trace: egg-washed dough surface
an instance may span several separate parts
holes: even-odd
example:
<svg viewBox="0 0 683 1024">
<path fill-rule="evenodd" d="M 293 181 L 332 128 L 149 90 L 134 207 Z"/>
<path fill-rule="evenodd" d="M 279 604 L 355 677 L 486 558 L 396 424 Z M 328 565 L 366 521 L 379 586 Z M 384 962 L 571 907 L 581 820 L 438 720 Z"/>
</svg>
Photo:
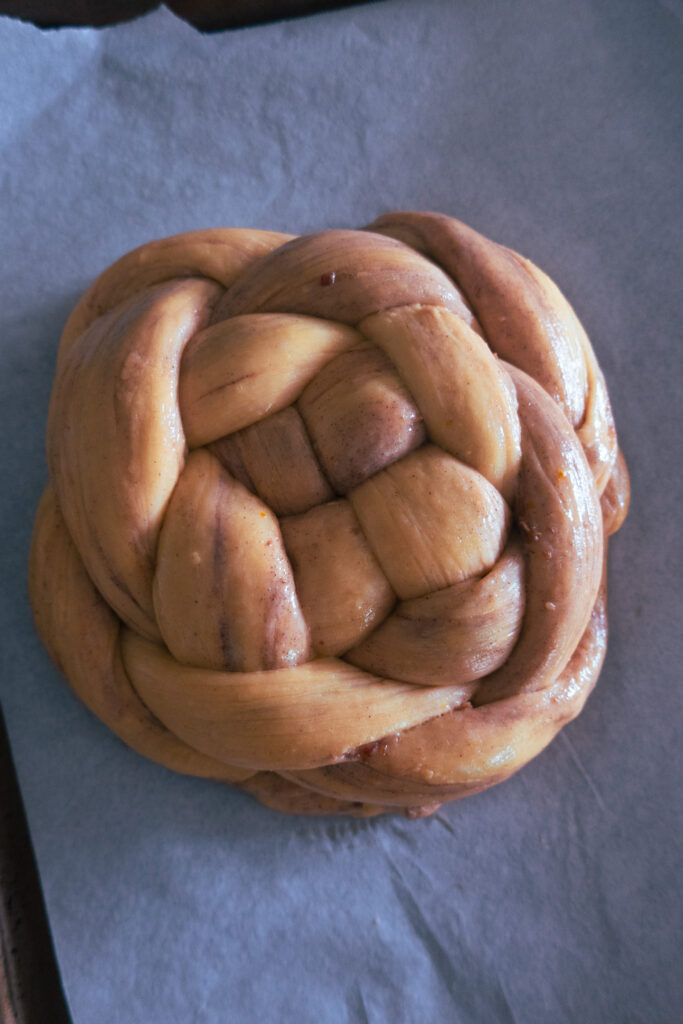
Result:
<svg viewBox="0 0 683 1024">
<path fill-rule="evenodd" d="M 383 216 L 365 229 L 296 237 L 241 228 L 198 231 L 149 243 L 123 257 L 99 277 L 75 307 L 62 335 L 46 436 L 50 481 L 38 511 L 31 560 L 31 592 L 39 633 L 76 693 L 117 735 L 139 752 L 175 770 L 236 783 L 274 807 L 295 812 L 367 815 L 394 809 L 415 817 L 501 781 L 532 758 L 581 710 L 601 668 L 606 645 L 605 576 L 606 540 L 623 522 L 629 499 L 628 475 L 619 450 L 605 381 L 580 322 L 556 285 L 530 261 L 443 214 L 400 212 Z"/>
</svg>

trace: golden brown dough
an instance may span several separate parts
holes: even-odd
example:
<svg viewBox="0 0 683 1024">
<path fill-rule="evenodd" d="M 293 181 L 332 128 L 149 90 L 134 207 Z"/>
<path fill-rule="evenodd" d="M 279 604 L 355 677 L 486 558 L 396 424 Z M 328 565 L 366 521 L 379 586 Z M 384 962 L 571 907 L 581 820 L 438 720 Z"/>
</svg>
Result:
<svg viewBox="0 0 683 1024">
<path fill-rule="evenodd" d="M 230 782 L 282 812 L 368 815 L 394 810 L 416 817 L 503 780 L 537 754 L 581 709 L 597 678 L 606 649 L 605 574 L 606 540 L 623 522 L 629 502 L 628 472 L 617 443 L 606 385 L 585 332 L 557 286 L 529 261 L 447 216 L 429 213 L 393 213 L 361 231 L 330 231 L 301 238 L 243 229 L 200 231 L 151 243 L 123 257 L 92 284 L 72 313 L 62 337 L 46 435 L 50 479 L 36 516 L 30 566 L 30 590 L 37 627 L 52 657 L 82 701 L 133 749 L 175 770 Z"/>
</svg>

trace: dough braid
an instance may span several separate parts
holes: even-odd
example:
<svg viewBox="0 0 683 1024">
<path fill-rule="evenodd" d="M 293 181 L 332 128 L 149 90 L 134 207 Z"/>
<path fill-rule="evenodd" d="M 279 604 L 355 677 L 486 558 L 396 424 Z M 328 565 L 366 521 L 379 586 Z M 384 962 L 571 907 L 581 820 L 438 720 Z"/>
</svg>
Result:
<svg viewBox="0 0 683 1024">
<path fill-rule="evenodd" d="M 628 475 L 619 451 L 605 383 L 585 331 L 557 287 L 529 261 L 450 218 L 431 213 L 395 213 L 360 231 L 329 231 L 299 238 L 245 229 L 200 231 L 150 243 L 123 257 L 94 282 L 71 315 L 62 337 L 49 417 L 47 447 L 50 481 L 37 512 L 29 586 L 38 629 L 52 656 L 81 700 L 132 748 L 174 770 L 236 783 L 280 811 L 366 815 L 400 809 L 412 817 L 501 781 L 537 754 L 582 707 L 600 671 L 606 644 L 604 567 L 607 535 L 619 528 L 628 507 Z"/>
</svg>

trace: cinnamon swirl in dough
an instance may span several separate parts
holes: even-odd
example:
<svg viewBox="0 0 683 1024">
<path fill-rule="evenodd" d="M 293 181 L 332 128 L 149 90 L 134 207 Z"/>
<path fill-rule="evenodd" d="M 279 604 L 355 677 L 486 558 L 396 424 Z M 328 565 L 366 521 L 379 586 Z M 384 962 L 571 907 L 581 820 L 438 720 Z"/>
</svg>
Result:
<svg viewBox="0 0 683 1024">
<path fill-rule="evenodd" d="M 50 480 L 37 513 L 30 564 L 30 590 L 38 630 L 57 665 L 81 700 L 129 746 L 169 768 L 236 784 L 280 811 L 365 815 L 399 810 L 413 817 L 502 781 L 537 754 L 580 711 L 599 673 L 606 646 L 605 567 L 607 536 L 619 528 L 628 507 L 628 476 L 617 443 L 605 382 L 586 334 L 559 288 L 531 262 L 453 219 L 432 213 L 394 213 L 363 229 L 294 237 L 262 231 L 220 229 L 195 232 L 149 243 L 123 257 L 96 280 L 74 309 L 61 339 L 46 442 Z"/>
</svg>

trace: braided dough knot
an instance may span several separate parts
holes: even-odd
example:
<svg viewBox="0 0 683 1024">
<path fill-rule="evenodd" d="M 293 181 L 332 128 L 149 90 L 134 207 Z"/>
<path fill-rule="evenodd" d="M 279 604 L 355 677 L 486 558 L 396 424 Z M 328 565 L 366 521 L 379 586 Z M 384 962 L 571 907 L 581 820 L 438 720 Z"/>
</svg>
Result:
<svg viewBox="0 0 683 1024">
<path fill-rule="evenodd" d="M 151 243 L 123 257 L 92 284 L 70 317 L 61 340 L 48 427 L 49 484 L 37 514 L 29 580 L 37 625 L 49 650 L 81 699 L 133 748 L 176 770 L 234 782 L 281 810 L 367 814 L 400 807 L 413 816 L 502 780 L 540 751 L 564 723 L 578 714 L 597 677 L 605 651 L 604 539 L 620 525 L 628 506 L 628 478 L 618 447 L 605 384 L 588 339 L 566 300 L 548 278 L 529 262 L 447 216 L 409 213 L 384 216 L 365 231 L 333 231 L 297 238 L 259 231 L 205 230 Z"/>
</svg>

